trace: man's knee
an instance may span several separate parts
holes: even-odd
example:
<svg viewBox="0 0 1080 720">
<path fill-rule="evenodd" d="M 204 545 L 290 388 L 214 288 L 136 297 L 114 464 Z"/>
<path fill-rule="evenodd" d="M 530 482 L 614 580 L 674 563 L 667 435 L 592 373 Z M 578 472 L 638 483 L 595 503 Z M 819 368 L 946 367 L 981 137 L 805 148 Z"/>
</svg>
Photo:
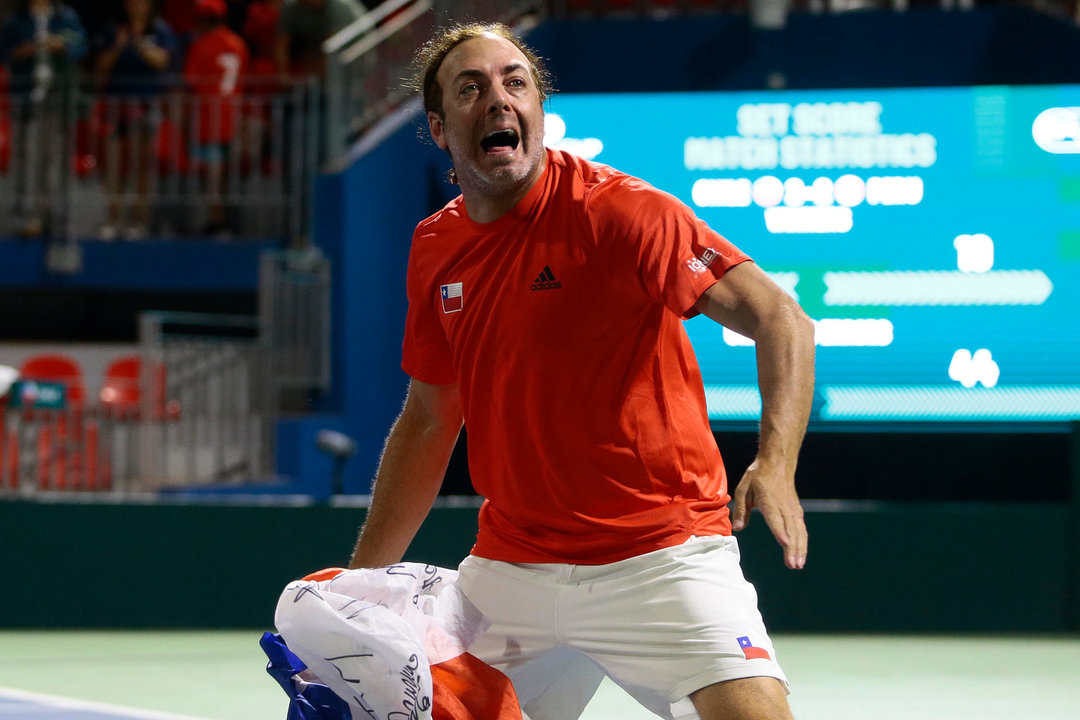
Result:
<svg viewBox="0 0 1080 720">
<path fill-rule="evenodd" d="M 690 697 L 702 720 L 792 720 L 792 714 L 787 701 L 786 690 L 782 682 L 773 677 L 752 677 L 716 683 L 692 693 Z"/>
</svg>

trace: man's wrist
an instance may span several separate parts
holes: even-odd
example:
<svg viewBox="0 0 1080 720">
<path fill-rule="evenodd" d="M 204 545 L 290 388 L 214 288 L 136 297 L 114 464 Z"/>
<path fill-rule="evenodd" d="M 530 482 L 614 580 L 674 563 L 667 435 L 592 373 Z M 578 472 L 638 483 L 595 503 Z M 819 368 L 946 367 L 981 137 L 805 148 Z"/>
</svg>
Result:
<svg viewBox="0 0 1080 720">
<path fill-rule="evenodd" d="M 759 450 L 754 462 L 757 470 L 770 475 L 781 475 L 793 478 L 798 457 L 793 456 L 789 453 L 781 450 Z"/>
</svg>

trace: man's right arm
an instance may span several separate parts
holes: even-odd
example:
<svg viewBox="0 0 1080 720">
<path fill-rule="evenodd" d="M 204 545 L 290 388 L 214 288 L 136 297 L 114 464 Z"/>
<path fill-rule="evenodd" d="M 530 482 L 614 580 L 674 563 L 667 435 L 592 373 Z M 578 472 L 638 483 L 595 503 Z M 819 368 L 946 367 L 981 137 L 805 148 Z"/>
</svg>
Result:
<svg viewBox="0 0 1080 720">
<path fill-rule="evenodd" d="M 403 410 L 390 431 L 380 462 L 373 490 L 372 502 L 352 555 L 349 568 L 385 566 L 399 562 L 429 511 L 438 493 L 452 452 L 462 426 L 462 413 L 457 384 L 438 386 L 413 379 Z"/>
</svg>

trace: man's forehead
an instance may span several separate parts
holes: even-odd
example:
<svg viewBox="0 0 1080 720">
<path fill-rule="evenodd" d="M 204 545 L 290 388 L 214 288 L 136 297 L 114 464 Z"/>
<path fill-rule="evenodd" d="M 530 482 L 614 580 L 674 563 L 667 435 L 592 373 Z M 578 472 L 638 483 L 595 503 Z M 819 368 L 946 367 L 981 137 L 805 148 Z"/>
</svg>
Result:
<svg viewBox="0 0 1080 720">
<path fill-rule="evenodd" d="M 450 80 L 462 71 L 472 69 L 483 70 L 492 65 L 501 70 L 510 65 L 519 64 L 529 68 L 529 61 L 517 46 L 505 38 L 490 32 L 485 32 L 483 35 L 468 39 L 455 46 L 447 55 L 438 72 L 441 80 Z"/>
</svg>

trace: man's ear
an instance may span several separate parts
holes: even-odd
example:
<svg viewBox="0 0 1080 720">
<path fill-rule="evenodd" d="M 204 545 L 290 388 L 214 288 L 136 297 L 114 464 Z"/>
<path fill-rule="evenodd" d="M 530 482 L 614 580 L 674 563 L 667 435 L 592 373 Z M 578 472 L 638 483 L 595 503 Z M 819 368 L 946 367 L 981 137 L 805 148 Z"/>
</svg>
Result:
<svg viewBox="0 0 1080 720">
<path fill-rule="evenodd" d="M 432 110 L 427 113 L 429 125 L 429 129 L 432 139 L 439 148 L 444 150 L 448 149 L 444 133 L 444 127 L 442 118 Z"/>
</svg>

